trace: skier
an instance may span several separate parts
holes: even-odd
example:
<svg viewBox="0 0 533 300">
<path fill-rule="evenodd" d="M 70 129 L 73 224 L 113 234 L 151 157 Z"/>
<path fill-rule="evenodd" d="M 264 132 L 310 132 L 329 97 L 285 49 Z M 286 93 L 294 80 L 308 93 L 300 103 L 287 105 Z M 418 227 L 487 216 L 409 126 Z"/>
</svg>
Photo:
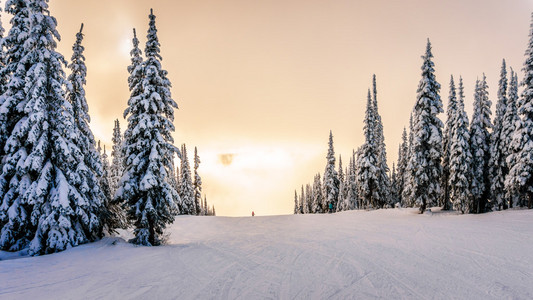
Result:
<svg viewBox="0 0 533 300">
<path fill-rule="evenodd" d="M 255 214 L 253 210 L 252 212 L 252 216 L 253 218 Z"/>
<path fill-rule="evenodd" d="M 328 206 L 329 208 L 329 209 L 328 213 L 332 213 L 333 209 L 333 204 L 330 202 Z"/>
</svg>

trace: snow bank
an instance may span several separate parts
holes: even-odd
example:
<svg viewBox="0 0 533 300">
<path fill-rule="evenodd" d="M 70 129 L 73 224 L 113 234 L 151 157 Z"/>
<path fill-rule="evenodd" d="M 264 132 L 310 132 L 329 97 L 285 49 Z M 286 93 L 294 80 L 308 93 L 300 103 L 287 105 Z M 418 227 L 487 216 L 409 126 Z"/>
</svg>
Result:
<svg viewBox="0 0 533 300">
<path fill-rule="evenodd" d="M 137 247 L 127 243 L 121 238 L 110 238 L 55 254 L 38 257 L 22 257 L 0 251 L 0 289 L 0 299 L 77 299 L 81 298 L 98 299 L 214 299 L 318 299 L 375 298 L 398 299 L 533 299 L 533 210 L 517 210 L 478 215 L 459 215 L 434 210 L 431 214 L 418 215 L 411 209 L 369 211 L 349 211 L 336 214 L 230 218 L 226 217 L 178 217 L 171 229 L 169 245 L 158 247 Z"/>
</svg>

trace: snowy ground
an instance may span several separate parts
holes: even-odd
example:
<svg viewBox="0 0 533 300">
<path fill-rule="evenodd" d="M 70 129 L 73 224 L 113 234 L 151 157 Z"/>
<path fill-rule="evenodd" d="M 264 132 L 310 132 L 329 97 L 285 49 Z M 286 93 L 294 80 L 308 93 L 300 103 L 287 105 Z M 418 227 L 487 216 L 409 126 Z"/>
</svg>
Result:
<svg viewBox="0 0 533 300">
<path fill-rule="evenodd" d="M 231 218 L 223 217 L 179 217 L 171 228 L 170 245 L 150 248 L 132 246 L 120 238 L 107 238 L 99 242 L 78 247 L 61 253 L 37 257 L 17 257 L 0 251 L 0 299 L 211 299 L 370 299 L 374 298 L 395 299 L 533 299 L 533 210 L 506 211 L 487 214 L 462 216 L 448 213 L 417 215 L 414 210 L 356 211 L 327 215 L 309 215 Z"/>
</svg>

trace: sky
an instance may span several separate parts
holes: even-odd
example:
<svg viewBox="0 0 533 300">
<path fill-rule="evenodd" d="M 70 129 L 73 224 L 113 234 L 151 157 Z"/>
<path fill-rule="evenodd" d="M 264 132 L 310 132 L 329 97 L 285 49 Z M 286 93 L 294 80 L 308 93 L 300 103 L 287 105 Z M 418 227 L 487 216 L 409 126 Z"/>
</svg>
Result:
<svg viewBox="0 0 533 300">
<path fill-rule="evenodd" d="M 129 0 L 50 0 L 50 12 L 58 21 L 58 30 L 62 37 L 58 50 L 69 60 L 79 24 L 84 23 L 84 43 L 88 73 L 86 91 L 94 136 L 110 148 L 114 120 L 119 119 L 123 131 L 127 125 L 122 115 L 128 101 L 127 67 L 130 63 L 132 28 L 136 29 L 144 51 L 150 7 L 155 11 L 163 65 L 173 86 L 171 92 L 179 107 L 175 114 L 175 145 L 187 144 L 191 160 L 196 145 L 202 162 L 199 169 L 208 203 L 215 206 L 217 215 L 232 216 L 250 215 L 253 209 L 257 215 L 289 214 L 293 211 L 295 189 L 312 181 L 314 174 L 324 171 L 329 130 L 333 132 L 336 155 L 342 155 L 346 164 L 352 151 L 363 143 L 363 122 L 367 90 L 371 85 L 372 73 L 377 75 L 378 103 L 383 122 L 389 167 L 396 160 L 403 127 L 408 125 L 409 114 L 414 104 L 427 38 L 432 43 L 437 80 L 442 84 L 441 97 L 446 105 L 450 75 L 462 76 L 465 84 L 467 113 L 471 113 L 475 80 L 486 73 L 494 109 L 501 62 L 505 58 L 508 65 L 519 71 L 519 80 L 523 79 L 522 68 L 533 7 L 533 0 L 406 0 L 402 1 L 380 0 L 321 1 L 313 0 L 229 1 Z M 2 14 L 3 25 L 8 28 L 9 16 Z"/>
</svg>

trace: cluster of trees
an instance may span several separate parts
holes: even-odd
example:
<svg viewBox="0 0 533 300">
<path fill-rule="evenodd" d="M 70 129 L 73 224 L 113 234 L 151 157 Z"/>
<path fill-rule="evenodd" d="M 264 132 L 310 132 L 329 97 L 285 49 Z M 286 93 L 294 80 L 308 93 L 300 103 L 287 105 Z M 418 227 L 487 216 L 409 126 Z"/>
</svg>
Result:
<svg viewBox="0 0 533 300">
<path fill-rule="evenodd" d="M 373 92 L 369 90 L 364 125 L 365 143 L 353 153 L 348 167 L 343 171 L 341 157 L 336 172 L 331 131 L 326 167 L 322 182 L 318 173 L 312 185 L 302 186 L 300 195 L 295 191 L 294 213 L 318 213 L 356 209 L 374 209 L 388 207 L 418 207 L 421 214 L 429 207 L 441 206 L 445 211 L 451 209 L 464 213 L 480 213 L 517 207 L 533 208 L 533 32 L 532 28 L 523 70 L 525 74 L 522 84 L 523 90 L 519 97 L 517 73 L 510 67 L 510 75 L 504 59 L 501 68 L 495 115 L 491 121 L 491 106 L 485 74 L 475 82 L 473 120 L 468 119 L 464 106 L 465 99 L 463 81 L 460 76 L 457 88 L 453 76 L 451 76 L 445 125 L 439 118 L 439 114 L 444 112 L 440 95 L 440 84 L 436 81 L 431 44 L 428 40 L 422 66 L 422 76 L 417 91 L 417 97 L 409 123 L 409 135 L 404 127 L 397 162 L 390 172 L 387 166 L 382 122 L 378 111 L 376 81 L 373 76 Z"/>
<path fill-rule="evenodd" d="M 214 207 L 208 210 L 205 198 L 201 201 L 201 179 L 197 172 L 200 161 L 195 150 L 194 182 L 191 178 L 184 146 L 181 152 L 174 146 L 172 137 L 175 102 L 171 97 L 167 73 L 161 66 L 160 45 L 158 40 L 154 14 L 151 10 L 144 60 L 136 36 L 133 40 L 132 63 L 128 68 L 131 96 L 124 114 L 129 126 L 122 137 L 117 119 L 113 134 L 113 146 L 110 163 L 105 150 L 98 148 L 89 126 L 90 118 L 84 87 L 86 83 L 86 69 L 83 44 L 83 24 L 76 36 L 71 59 L 69 63 L 56 49 L 60 36 L 56 29 L 57 22 L 48 9 L 48 0 L 7 0 L 5 9 L 11 16 L 11 28 L 5 37 L 0 25 L 0 249 L 8 251 L 27 249 L 32 256 L 59 251 L 98 239 L 117 228 L 134 226 L 135 238 L 131 241 L 143 245 L 160 245 L 164 240 L 163 229 L 172 222 L 177 214 L 214 214 Z M 174 159 L 176 154 L 183 157 L 179 180 L 175 175 Z M 193 205 L 185 204 L 191 198 Z M 71 69 L 66 77 L 65 68 Z"/>
</svg>

